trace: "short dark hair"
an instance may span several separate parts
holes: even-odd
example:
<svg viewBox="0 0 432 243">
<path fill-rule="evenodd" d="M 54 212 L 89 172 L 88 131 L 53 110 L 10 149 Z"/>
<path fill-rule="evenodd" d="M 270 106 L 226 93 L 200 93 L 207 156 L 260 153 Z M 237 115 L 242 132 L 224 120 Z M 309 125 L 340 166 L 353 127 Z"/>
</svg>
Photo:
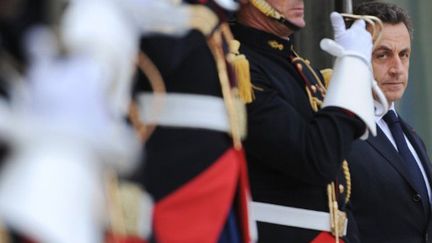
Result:
<svg viewBox="0 0 432 243">
<path fill-rule="evenodd" d="M 360 4 L 355 7 L 353 13 L 357 15 L 369 15 L 377 17 L 382 20 L 383 23 L 392 24 L 396 24 L 403 23 L 406 27 L 412 40 L 413 34 L 413 28 L 412 24 L 411 19 L 406 10 L 396 5 L 391 3 L 379 2 L 371 1 L 373 2 L 364 2 Z"/>
</svg>

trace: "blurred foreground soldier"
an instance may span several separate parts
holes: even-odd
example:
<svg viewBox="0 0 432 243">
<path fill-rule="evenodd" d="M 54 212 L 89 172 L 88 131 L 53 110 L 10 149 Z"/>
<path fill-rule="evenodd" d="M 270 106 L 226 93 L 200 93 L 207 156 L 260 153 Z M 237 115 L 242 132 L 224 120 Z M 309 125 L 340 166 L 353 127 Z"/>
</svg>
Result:
<svg viewBox="0 0 432 243">
<path fill-rule="evenodd" d="M 200 28 L 201 24 L 195 25 L 197 19 L 207 19 L 208 10 L 200 10 L 171 5 L 166 1 L 141 0 L 137 1 L 96 0 L 70 1 L 64 13 L 58 13 L 58 18 L 55 22 L 29 21 L 25 13 L 33 13 L 33 3 L 37 2 L 41 8 L 40 17 L 49 19 L 47 12 L 57 1 L 21 1 L 22 5 L 14 5 L 16 1 L 10 1 L 11 6 L 17 7 L 17 15 L 2 19 L 2 50 L 16 59 L 8 63 L 21 65 L 10 71 L 21 75 L 26 95 L 11 94 L 10 105 L 1 107 L 0 134 L 14 149 L 1 169 L 0 180 L 0 219 L 10 229 L 36 242 L 77 243 L 98 243 L 104 241 L 105 227 L 117 220 L 112 215 L 111 186 L 105 181 L 115 178 L 115 173 L 124 174 L 135 168 L 140 148 L 134 132 L 125 124 L 124 120 L 129 102 L 132 75 L 141 35 L 153 32 L 181 35 L 191 27 Z M 143 218 L 140 233 L 150 226 L 149 220 Z M 6 80 L 14 86 L 18 81 L 11 78 L 18 75 L 10 75 Z M 163 16 L 169 12 L 177 21 L 168 20 Z M 149 204 L 141 204 L 141 210 L 150 211 Z M 54 33 L 52 26 L 59 26 L 59 33 Z M 16 35 L 11 35 L 10 31 L 17 31 Z"/>
<path fill-rule="evenodd" d="M 347 242 L 345 234 L 351 234 L 355 224 L 350 213 L 344 210 L 350 195 L 350 180 L 348 164 L 344 161 L 353 141 L 361 136 L 366 137 L 368 132 L 375 134 L 374 113 L 372 94 L 372 77 L 370 67 L 370 58 L 372 47 L 371 35 L 367 32 L 363 20 L 355 22 L 351 28 L 347 29 L 341 16 L 337 12 L 330 15 L 335 35 L 335 41 L 327 39 L 322 42 L 323 48 L 337 57 L 332 78 L 327 89 L 321 75 L 293 50 L 292 38 L 296 31 L 304 27 L 304 5 L 302 0 L 269 0 L 268 2 L 259 0 L 244 0 L 237 15 L 237 21 L 232 27 L 235 36 L 241 43 L 240 51 L 246 55 L 250 62 L 252 82 L 255 90 L 255 100 L 247 106 L 248 122 L 248 135 L 245 144 L 250 176 L 253 202 L 252 213 L 258 222 L 258 242 Z"/>
<path fill-rule="evenodd" d="M 431 199 L 432 166 L 423 141 L 419 136 L 396 111 L 394 103 L 401 99 L 408 84 L 408 75 L 411 51 L 412 25 L 409 17 L 405 10 L 393 4 L 380 2 L 368 2 L 355 7 L 355 14 L 375 16 L 381 19 L 384 25 L 381 37 L 374 47 L 372 54 L 372 65 L 374 76 L 385 95 L 391 105 L 391 109 L 386 115 L 376 116 L 377 136 L 369 138 L 365 141 L 356 141 L 353 145 L 348 160 L 351 166 L 353 190 L 351 204 L 351 210 L 356 220 L 359 234 L 351 236 L 363 242 L 372 243 L 385 242 L 400 243 L 404 242 L 417 243 L 432 242 Z"/>
<path fill-rule="evenodd" d="M 240 94 L 246 101 L 251 99 L 250 85 L 248 64 L 244 57 L 238 54 L 238 46 L 233 40 L 226 20 L 230 14 L 238 8 L 238 2 L 229 0 L 215 1 L 186 1 L 192 4 L 203 3 L 218 14 L 219 22 L 211 34 L 193 30 L 181 39 L 157 36 L 143 39 L 141 47 L 143 52 L 151 58 L 160 72 L 164 81 L 154 82 L 150 77 L 141 75 L 137 82 L 136 98 L 139 108 L 140 122 L 147 126 L 146 157 L 146 164 L 133 178 L 142 184 L 155 199 L 153 234 L 155 242 L 233 242 L 251 242 L 248 219 L 247 200 L 249 196 L 248 181 L 241 141 L 245 128 L 244 105 L 239 99 Z"/>
</svg>

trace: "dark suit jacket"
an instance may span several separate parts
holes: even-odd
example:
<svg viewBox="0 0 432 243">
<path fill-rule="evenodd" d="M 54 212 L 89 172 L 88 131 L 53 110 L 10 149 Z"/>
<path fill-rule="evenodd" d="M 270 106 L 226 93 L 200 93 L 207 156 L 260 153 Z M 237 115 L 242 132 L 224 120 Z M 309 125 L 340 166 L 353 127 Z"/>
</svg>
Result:
<svg viewBox="0 0 432 243">
<path fill-rule="evenodd" d="M 351 206 L 358 228 L 359 234 L 351 236 L 357 238 L 366 243 L 383 242 L 396 243 L 409 243 L 432 242 L 432 234 L 431 219 L 427 202 L 421 198 L 413 186 L 412 180 L 402 166 L 402 159 L 396 150 L 381 129 L 377 127 L 378 133 L 377 137 L 370 137 L 365 141 L 358 141 L 353 144 L 351 153 L 348 159 L 352 176 L 352 193 Z M 424 143 L 411 127 L 402 120 L 404 132 L 415 149 L 422 163 L 430 183 L 432 180 L 431 174 L 432 168 Z"/>
</svg>

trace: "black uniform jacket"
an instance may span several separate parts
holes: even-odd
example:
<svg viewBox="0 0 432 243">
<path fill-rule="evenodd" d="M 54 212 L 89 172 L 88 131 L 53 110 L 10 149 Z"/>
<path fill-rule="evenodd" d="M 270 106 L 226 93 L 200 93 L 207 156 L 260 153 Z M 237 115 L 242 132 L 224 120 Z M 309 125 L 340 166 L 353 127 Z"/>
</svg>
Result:
<svg viewBox="0 0 432 243">
<path fill-rule="evenodd" d="M 247 188 L 238 186 L 246 174 L 239 168 L 244 168 L 242 153 L 237 151 L 234 156 L 233 141 L 227 132 L 204 128 L 186 127 L 171 125 L 158 125 L 145 144 L 145 162 L 143 167 L 136 170 L 133 179 L 145 187 L 155 200 L 155 205 L 153 226 L 155 234 L 156 242 L 215 242 L 222 241 L 230 232 L 234 235 L 242 233 L 242 240 L 246 241 L 247 226 L 242 201 L 237 199 L 244 199 Z M 204 35 L 200 32 L 193 30 L 183 37 L 177 38 L 162 36 L 149 37 L 142 40 L 141 50 L 145 52 L 152 60 L 159 70 L 164 80 L 167 95 L 175 94 L 208 96 L 219 99 L 223 105 L 222 91 L 215 60 Z M 152 91 L 148 79 L 143 75 L 139 75 L 135 89 L 136 94 Z M 178 107 L 179 111 L 195 110 L 194 105 Z M 235 217 L 228 213 L 235 203 Z M 236 222 L 231 225 L 225 222 L 235 218 Z M 182 231 L 181 235 L 175 235 L 177 231 Z M 218 239 L 220 233 L 222 238 Z"/>
<path fill-rule="evenodd" d="M 403 168 L 402 159 L 394 147 L 378 126 L 378 133 L 377 137 L 370 137 L 365 141 L 358 141 L 353 144 L 351 153 L 348 159 L 351 170 L 353 187 L 351 207 L 359 229 L 359 235 L 354 235 L 362 242 L 373 243 L 413 243 L 432 242 L 432 227 L 430 213 L 423 206 L 421 197 L 415 190 L 407 172 Z M 430 183 L 432 180 L 432 169 L 426 149 L 420 137 L 402 120 L 401 122 L 404 132 L 418 154 Z"/>
<path fill-rule="evenodd" d="M 232 146 L 232 141 L 226 133 L 201 129 L 190 129 L 158 126 L 146 144 L 147 156 L 144 170 L 139 170 L 136 176 L 146 187 L 149 192 L 158 200 L 169 194 L 199 174 L 212 164 L 223 153 Z M 175 38 L 163 36 L 148 37 L 142 40 L 141 48 L 153 61 L 162 75 L 168 93 L 172 92 L 184 94 L 195 94 L 222 97 L 222 95 L 214 60 L 204 36 L 199 31 L 192 31 L 183 38 Z M 134 92 L 151 91 L 148 80 L 140 74 Z M 173 161 L 185 161 L 182 163 L 173 163 Z"/>
<path fill-rule="evenodd" d="M 288 56 L 293 55 L 291 50 L 292 44 L 290 40 L 282 39 L 274 35 L 237 24 L 233 24 L 232 28 L 235 38 L 241 42 L 241 53 L 245 54 L 250 63 L 252 80 L 255 90 L 256 99 L 247 107 L 248 117 L 248 136 L 245 142 L 253 200 L 256 201 L 328 212 L 328 204 L 326 190 L 326 185 L 333 180 L 343 184 L 344 182 L 341 165 L 349 151 L 352 143 L 364 130 L 364 125 L 359 119 L 336 107 L 328 107 L 316 112 L 312 110 L 305 89 L 305 82 L 291 62 Z M 287 242 L 309 242 L 320 232 L 310 230 L 264 223 L 258 223 L 258 241 L 268 243 Z M 344 195 L 338 193 L 339 201 L 343 201 Z M 305 71 L 304 75 L 311 77 Z"/>
</svg>

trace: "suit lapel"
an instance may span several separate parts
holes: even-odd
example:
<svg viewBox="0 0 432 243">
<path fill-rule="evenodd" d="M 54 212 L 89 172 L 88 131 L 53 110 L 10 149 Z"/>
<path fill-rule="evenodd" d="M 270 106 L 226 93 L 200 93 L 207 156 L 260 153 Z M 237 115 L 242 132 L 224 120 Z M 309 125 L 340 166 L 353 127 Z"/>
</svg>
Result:
<svg viewBox="0 0 432 243">
<path fill-rule="evenodd" d="M 421 161 L 424 168 L 428 177 L 429 181 L 431 180 L 432 170 L 432 166 L 428 155 L 427 152 L 423 146 L 419 136 L 415 133 L 414 129 L 413 129 L 409 126 L 401 119 L 401 122 L 404 132 L 408 138 L 411 144 L 414 148 Z"/>
<path fill-rule="evenodd" d="M 426 174 L 431 189 L 432 187 L 432 166 L 429 157 L 425 148 L 419 136 L 415 133 L 414 129 L 409 126 L 401 119 L 401 122 L 404 132 L 408 138 L 411 144 L 414 148 L 422 164 Z"/>
<path fill-rule="evenodd" d="M 429 186 L 432 188 L 431 181 L 432 170 L 430 162 L 429 157 L 426 150 L 423 145 L 420 137 L 415 133 L 414 129 L 410 127 L 407 123 L 405 123 L 403 119 L 399 116 L 404 133 L 407 137 L 417 154 L 419 158 L 425 172 L 428 179 Z M 423 203 L 426 210 L 428 206 L 429 208 L 430 209 L 426 211 L 429 212 L 431 211 L 431 204 L 424 201 Z"/>
<path fill-rule="evenodd" d="M 395 169 L 408 183 L 413 189 L 417 190 L 414 185 L 415 185 L 412 180 L 408 174 L 403 162 L 402 158 L 384 133 L 378 125 L 377 128 L 377 137 L 370 137 L 366 140 L 376 151 L 382 155 L 391 166 L 395 168 Z"/>
</svg>

